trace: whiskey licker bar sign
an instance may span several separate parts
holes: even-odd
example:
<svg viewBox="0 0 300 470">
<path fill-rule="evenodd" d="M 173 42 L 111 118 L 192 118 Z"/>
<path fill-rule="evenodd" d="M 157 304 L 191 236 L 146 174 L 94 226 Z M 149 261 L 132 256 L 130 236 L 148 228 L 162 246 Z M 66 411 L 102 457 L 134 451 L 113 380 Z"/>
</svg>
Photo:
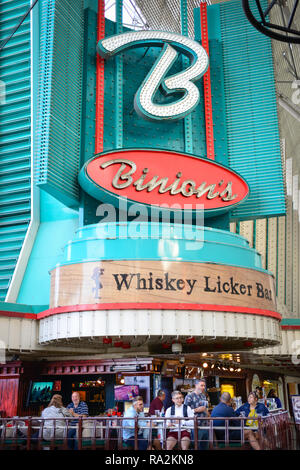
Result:
<svg viewBox="0 0 300 470">
<path fill-rule="evenodd" d="M 171 210 L 186 209 L 194 211 L 203 207 L 206 215 L 216 215 L 232 208 L 243 201 L 250 191 L 244 179 L 230 169 L 211 160 L 166 150 L 134 149 L 125 149 L 97 155 L 86 163 L 79 174 L 79 181 L 84 190 L 96 199 L 117 205 L 119 198 L 127 198 L 129 202 L 152 206 L 166 206 Z"/>
<path fill-rule="evenodd" d="M 114 261 L 88 262 L 56 267 L 51 273 L 51 285 L 50 308 L 72 305 L 109 304 L 134 304 L 138 303 L 149 304 L 160 304 L 160 308 L 169 308 L 169 304 L 211 305 L 243 307 L 253 309 L 272 311 L 276 312 L 276 301 L 274 281 L 274 277 L 267 273 L 252 269 L 206 263 L 199 263 L 168 261 L 123 261 Z"/>
</svg>

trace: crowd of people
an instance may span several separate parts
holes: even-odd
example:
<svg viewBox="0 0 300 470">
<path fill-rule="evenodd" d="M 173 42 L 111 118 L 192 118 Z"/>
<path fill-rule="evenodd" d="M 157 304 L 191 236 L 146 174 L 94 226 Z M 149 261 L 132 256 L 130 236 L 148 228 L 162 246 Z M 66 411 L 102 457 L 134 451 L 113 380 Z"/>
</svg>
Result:
<svg viewBox="0 0 300 470">
<path fill-rule="evenodd" d="M 155 449 L 160 451 L 162 442 L 162 427 L 151 425 L 152 436 L 148 436 L 150 431 L 148 416 L 155 416 L 159 423 L 159 417 L 166 416 L 166 450 L 173 450 L 180 439 L 180 449 L 187 450 L 195 439 L 194 432 L 194 416 L 201 418 L 198 422 L 197 449 L 202 450 L 208 449 L 209 441 L 208 420 L 204 419 L 210 416 L 214 418 L 213 423 L 215 436 L 218 441 L 225 441 L 225 418 L 231 418 L 242 417 L 244 422 L 244 438 L 254 450 L 260 450 L 257 429 L 259 416 L 266 416 L 269 412 L 267 407 L 258 401 L 259 397 L 256 391 L 248 394 L 248 401 L 237 409 L 234 409 L 232 398 L 228 392 L 222 393 L 219 404 L 213 408 L 211 414 L 209 414 L 207 397 L 205 393 L 206 386 L 205 379 L 200 379 L 195 382 L 194 390 L 185 396 L 178 389 L 172 392 L 170 405 L 164 410 L 166 395 L 165 391 L 159 390 L 155 399 L 151 402 L 148 414 L 145 416 L 143 398 L 138 396 L 133 399 L 131 405 L 125 412 L 123 417 L 122 432 L 123 443 L 129 448 L 134 448 L 135 442 L 135 418 L 138 418 L 138 446 L 139 450 Z M 72 402 L 65 409 L 63 405 L 61 395 L 54 394 L 47 408 L 42 411 L 42 417 L 47 419 L 44 425 L 43 439 L 49 438 L 54 423 L 50 418 L 56 418 L 56 437 L 62 437 L 64 421 L 64 417 L 75 418 L 70 420 L 68 432 L 68 448 L 78 449 L 77 435 L 78 417 L 88 417 L 89 413 L 87 404 L 80 400 L 79 392 L 72 392 Z M 241 442 L 241 420 L 230 419 L 229 442 Z M 187 418 L 181 421 L 177 418 Z M 38 433 L 32 437 L 38 438 Z"/>
<path fill-rule="evenodd" d="M 172 450 L 180 439 L 181 450 L 187 450 L 194 439 L 194 416 L 203 418 L 209 417 L 208 402 L 205 393 L 206 384 L 204 379 L 199 379 L 196 383 L 193 391 L 184 398 L 182 393 L 177 390 L 173 391 L 172 396 L 172 406 L 168 407 L 165 414 L 165 418 L 169 418 L 166 425 L 168 429 L 166 445 L 166 450 Z M 218 441 L 225 441 L 225 429 L 220 430 L 216 428 L 225 428 L 225 418 L 245 417 L 244 439 L 249 441 L 250 446 L 255 450 L 260 450 L 260 446 L 256 429 L 258 425 L 258 417 L 268 415 L 269 411 L 267 407 L 263 404 L 258 402 L 258 396 L 255 392 L 251 392 L 248 397 L 248 401 L 236 410 L 234 410 L 231 396 L 228 392 L 224 392 L 220 398 L 220 402 L 212 411 L 210 416 L 213 418 L 221 418 L 213 420 L 214 431 Z M 207 427 L 208 422 L 204 419 L 198 420 L 198 432 L 197 441 L 199 450 L 204 450 L 208 449 L 209 443 L 209 433 Z M 125 412 L 124 417 L 133 419 L 135 417 L 144 418 L 143 405 L 143 401 L 142 397 L 136 397 L 133 401 L 132 406 Z M 156 410 L 161 413 L 165 396 L 164 391 L 159 391 L 157 396 L 150 405 L 149 416 L 157 416 Z M 126 443 L 134 445 L 134 430 L 133 421 L 129 419 L 122 425 L 127 427 L 123 431 L 123 438 Z M 149 440 L 145 434 L 145 422 L 139 421 L 140 431 L 138 435 L 138 444 L 140 450 L 147 450 Z M 234 442 L 241 442 L 241 429 L 231 429 L 229 432 L 229 441 Z M 153 440 L 152 445 L 154 449 L 161 450 L 161 442 L 158 438 L 157 434 L 158 430 L 155 429 L 152 436 Z M 241 420 L 230 420 L 230 427 L 234 427 L 241 428 Z M 191 418 L 183 421 L 179 432 L 179 420 L 175 420 L 171 418 Z"/>
</svg>

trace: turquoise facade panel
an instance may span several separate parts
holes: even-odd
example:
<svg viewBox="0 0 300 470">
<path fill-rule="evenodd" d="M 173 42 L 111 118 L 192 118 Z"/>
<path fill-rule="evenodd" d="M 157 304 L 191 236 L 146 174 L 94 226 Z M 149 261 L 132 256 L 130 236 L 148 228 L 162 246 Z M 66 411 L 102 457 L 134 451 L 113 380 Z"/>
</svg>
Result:
<svg viewBox="0 0 300 470">
<path fill-rule="evenodd" d="M 29 259 L 18 296 L 16 303 L 32 305 L 49 305 L 50 287 L 50 276 L 49 271 L 55 263 L 63 260 L 64 248 L 68 241 L 72 239 L 78 226 L 78 212 L 66 206 L 47 193 L 41 190 L 40 195 L 40 201 L 41 221 Z"/>
<path fill-rule="evenodd" d="M 68 206 L 76 208 L 79 204 L 79 189 L 76 177 L 80 167 L 80 139 L 82 95 L 82 62 L 84 41 L 83 14 L 83 0 L 48 0 L 41 3 L 41 25 L 39 96 L 39 108 L 36 140 L 35 183 L 40 187 Z"/>
<path fill-rule="evenodd" d="M 249 243 L 245 238 L 227 231 L 218 230 L 207 227 L 196 227 L 192 225 L 153 223 L 144 223 L 124 222 L 120 223 L 95 224 L 79 228 L 76 232 L 76 236 L 68 242 L 64 250 L 63 261 L 55 266 L 62 265 L 105 260 L 158 260 L 181 261 L 205 263 L 215 263 L 254 269 L 266 272 L 262 268 L 260 253 L 249 247 Z"/>
<path fill-rule="evenodd" d="M 275 86 L 271 40 L 256 30 L 248 21 L 244 14 L 241 0 L 235 0 L 215 6 L 208 7 L 209 11 L 218 8 L 220 13 L 224 72 L 224 84 L 226 107 L 226 120 L 228 143 L 228 158 L 230 167 L 240 173 L 250 186 L 250 196 L 243 204 L 233 210 L 232 219 L 239 220 L 285 214 L 285 200 L 277 110 L 277 100 Z M 263 7 L 267 7 L 268 1 L 261 2 Z M 255 12 L 255 0 L 251 4 Z"/>
<path fill-rule="evenodd" d="M 0 79 L 4 85 L 5 95 L 1 96 L 0 111 L 0 300 L 5 300 L 6 296 L 19 256 L 27 231 L 31 216 L 31 48 L 30 15 L 25 20 L 17 31 L 0 52 Z M 13 0 L 9 2 L 0 0 L 0 41 L 5 40 L 30 6 L 30 0 Z"/>
</svg>

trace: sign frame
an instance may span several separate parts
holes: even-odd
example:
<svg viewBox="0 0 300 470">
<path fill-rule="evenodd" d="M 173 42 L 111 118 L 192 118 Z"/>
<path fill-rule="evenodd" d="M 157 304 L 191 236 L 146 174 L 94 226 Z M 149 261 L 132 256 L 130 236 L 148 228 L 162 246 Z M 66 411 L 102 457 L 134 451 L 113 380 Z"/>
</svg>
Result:
<svg viewBox="0 0 300 470">
<path fill-rule="evenodd" d="M 114 149 L 104 152 L 95 155 L 86 162 L 81 169 L 78 176 L 79 183 L 83 190 L 96 199 L 102 202 L 111 204 L 116 207 L 120 205 L 120 201 L 127 201 L 128 204 L 138 204 L 152 211 L 156 208 L 161 212 L 175 212 L 182 209 L 186 213 L 196 214 L 196 209 L 184 209 L 168 208 L 141 202 L 133 199 L 122 196 L 118 193 L 114 193 L 100 186 L 88 175 L 87 168 L 89 164 L 99 157 L 117 153 L 124 153 L 124 159 L 126 154 L 133 151 L 158 152 L 170 153 L 170 157 L 176 155 L 183 157 L 187 157 L 204 162 L 217 167 L 221 170 L 223 169 L 232 174 L 245 184 L 248 193 L 240 200 L 224 207 L 208 209 L 204 209 L 204 217 L 214 217 L 232 210 L 247 199 L 250 194 L 250 189 L 248 184 L 242 176 L 227 166 L 205 157 L 201 157 L 191 153 L 181 152 L 161 148 L 157 149 L 147 148 L 124 148 L 120 149 Z M 201 204 L 201 200 L 199 200 L 199 205 Z"/>
</svg>

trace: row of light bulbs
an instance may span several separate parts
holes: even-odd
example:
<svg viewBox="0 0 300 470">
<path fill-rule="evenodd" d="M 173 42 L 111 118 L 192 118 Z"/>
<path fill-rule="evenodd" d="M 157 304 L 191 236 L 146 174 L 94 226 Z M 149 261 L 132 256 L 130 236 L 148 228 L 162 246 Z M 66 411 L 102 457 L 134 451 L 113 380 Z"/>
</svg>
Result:
<svg viewBox="0 0 300 470">
<path fill-rule="evenodd" d="M 231 365 L 223 365 L 220 363 L 213 363 L 209 364 L 206 362 L 205 361 L 202 365 L 202 367 L 206 369 L 207 368 L 213 369 L 215 368 L 219 370 L 234 372 L 241 372 L 242 369 L 240 367 L 236 368 Z"/>
</svg>

